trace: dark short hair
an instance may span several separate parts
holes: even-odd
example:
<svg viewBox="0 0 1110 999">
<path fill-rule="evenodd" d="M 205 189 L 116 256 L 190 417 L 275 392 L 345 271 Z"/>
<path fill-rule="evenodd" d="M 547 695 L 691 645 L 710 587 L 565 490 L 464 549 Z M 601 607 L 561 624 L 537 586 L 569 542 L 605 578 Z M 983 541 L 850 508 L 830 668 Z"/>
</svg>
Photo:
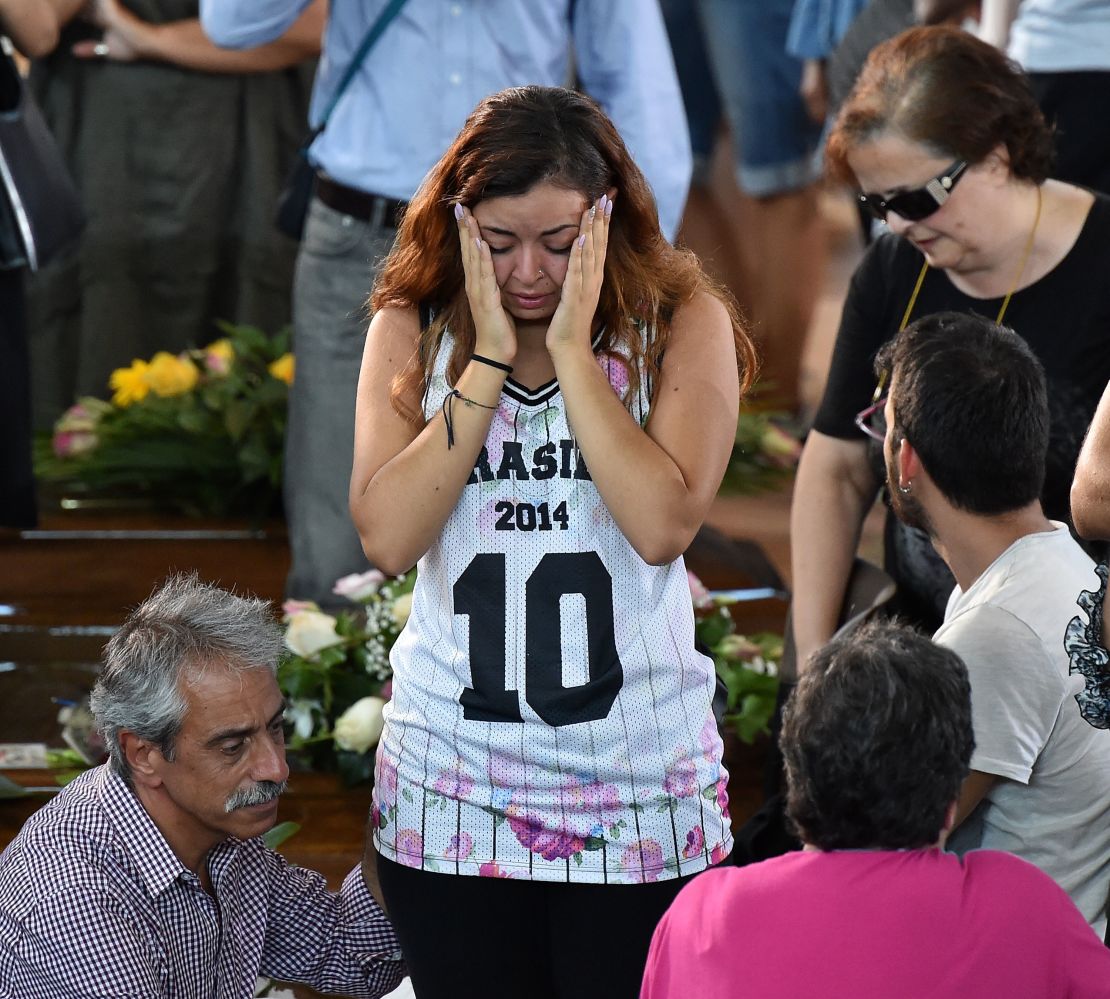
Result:
<svg viewBox="0 0 1110 999">
<path fill-rule="evenodd" d="M 785 711 L 781 741 L 787 776 L 787 814 L 805 842 L 823 849 L 911 849 L 935 844 L 942 830 L 947 808 L 956 799 L 974 748 L 969 680 L 961 658 L 905 625 L 886 621 L 866 624 L 849 635 L 832 641 L 812 656 Z"/>
<path fill-rule="evenodd" d="M 921 317 L 882 347 L 875 361 L 876 370 L 889 372 L 893 386 L 894 440 L 905 437 L 918 452 L 928 474 L 947 499 L 956 507 L 985 516 L 1016 510 L 1039 498 L 1044 484 L 1050 422 L 1043 366 L 1026 343 L 1013 331 L 972 313 L 941 312 Z"/>
<path fill-rule="evenodd" d="M 852 150 L 888 130 L 930 148 L 938 156 L 978 163 L 1000 144 L 1007 148 L 1012 176 L 1040 183 L 1048 177 L 1053 163 L 1053 137 L 1021 68 L 992 45 L 955 26 L 934 26 L 909 29 L 873 49 L 855 85 L 836 118 L 827 146 L 826 159 L 830 173 L 843 182 L 855 182 L 847 157 Z"/>
</svg>

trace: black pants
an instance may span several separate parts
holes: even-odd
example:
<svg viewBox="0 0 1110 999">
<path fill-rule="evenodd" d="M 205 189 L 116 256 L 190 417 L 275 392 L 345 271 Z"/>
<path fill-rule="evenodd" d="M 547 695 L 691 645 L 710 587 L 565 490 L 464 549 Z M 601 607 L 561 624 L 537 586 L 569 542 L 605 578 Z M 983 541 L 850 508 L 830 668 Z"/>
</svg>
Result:
<svg viewBox="0 0 1110 999">
<path fill-rule="evenodd" d="M 1055 128 L 1056 165 L 1049 176 L 1110 194 L 1110 125 L 1105 112 L 1110 102 L 1110 71 L 1075 71 L 1028 74 L 1034 94 L 1049 124 Z"/>
<path fill-rule="evenodd" d="M 0 427 L 0 527 L 23 528 L 35 526 L 37 517 L 31 455 L 32 430 L 31 426 L 30 371 L 21 270 L 0 271 Z M 56 363 L 66 363 L 60 357 Z"/>
<path fill-rule="evenodd" d="M 567 884 L 434 873 L 404 867 L 379 856 L 378 873 L 385 900 L 407 962 L 417 999 L 579 999 L 592 995 L 610 999 L 635 999 L 638 995 L 651 937 L 656 925 L 688 877 L 638 885 Z"/>
</svg>

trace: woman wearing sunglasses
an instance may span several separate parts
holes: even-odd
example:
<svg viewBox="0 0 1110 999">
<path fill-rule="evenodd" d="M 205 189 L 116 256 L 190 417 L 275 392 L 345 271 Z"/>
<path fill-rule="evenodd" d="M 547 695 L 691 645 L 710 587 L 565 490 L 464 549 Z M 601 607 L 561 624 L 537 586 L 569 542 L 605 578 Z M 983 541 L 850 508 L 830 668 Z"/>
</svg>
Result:
<svg viewBox="0 0 1110 999">
<path fill-rule="evenodd" d="M 1020 69 L 991 46 L 956 28 L 913 28 L 876 48 L 831 130 L 827 155 L 832 173 L 856 186 L 862 201 L 888 229 L 870 248 L 853 277 L 841 321 L 825 395 L 803 452 L 792 509 L 794 624 L 799 663 L 833 633 L 861 526 L 883 480 L 877 447 L 869 451 L 869 436 L 879 436 L 885 378 L 877 386 L 871 363 L 880 346 L 914 318 L 944 310 L 970 310 L 1013 328 L 1039 355 L 1049 380 L 1052 437 L 1043 499 L 1049 516 L 1066 521 L 1071 475 L 1082 439 L 1110 371 L 1110 198 L 1050 179 L 1052 137 Z M 938 626 L 954 582 L 923 532 L 913 532 L 888 516 L 885 565 L 898 584 L 898 610 L 927 628 Z"/>
</svg>

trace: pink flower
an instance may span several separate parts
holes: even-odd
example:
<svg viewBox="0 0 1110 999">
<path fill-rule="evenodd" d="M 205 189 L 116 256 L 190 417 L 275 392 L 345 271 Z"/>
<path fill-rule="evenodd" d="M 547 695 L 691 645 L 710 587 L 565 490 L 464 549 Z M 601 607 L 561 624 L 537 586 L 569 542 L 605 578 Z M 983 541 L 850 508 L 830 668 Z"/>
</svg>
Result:
<svg viewBox="0 0 1110 999">
<path fill-rule="evenodd" d="M 498 878 L 504 878 L 508 879 L 516 875 L 503 871 L 498 864 L 494 862 L 483 863 L 479 867 L 479 876 L 483 877 Z"/>
<path fill-rule="evenodd" d="M 565 831 L 551 830 L 546 829 L 535 820 L 516 814 L 509 814 L 508 819 L 510 826 L 520 843 L 532 852 L 541 855 L 545 860 L 566 859 L 583 850 L 585 846 L 585 838 Z"/>
<path fill-rule="evenodd" d="M 602 352 L 597 355 L 597 361 L 605 373 L 610 384 L 616 394 L 623 399 L 628 392 L 630 381 L 627 362 L 624 357 L 617 353 L 611 352 Z"/>
<path fill-rule="evenodd" d="M 318 611 L 320 607 L 313 601 L 306 601 L 294 599 L 288 599 L 283 602 L 282 607 L 283 617 L 287 622 L 296 615 L 308 610 Z"/>
<path fill-rule="evenodd" d="M 381 814 L 379 806 L 376 800 L 372 799 L 370 814 L 370 820 L 371 828 L 378 829 L 381 827 Z"/>
<path fill-rule="evenodd" d="M 527 812 L 523 792 L 518 790 L 513 796 L 505 810 L 510 826 L 522 845 L 549 860 L 567 858 L 585 849 L 588 840 L 593 840 L 590 849 L 596 848 L 608 829 L 619 819 L 622 811 L 620 796 L 616 786 L 568 775 L 555 792 L 555 800 L 544 813 L 545 817 L 555 810 L 560 828 L 548 828 L 540 818 Z"/>
<path fill-rule="evenodd" d="M 521 786 L 524 782 L 524 765 L 520 759 L 508 755 L 503 752 L 495 750 L 490 754 L 488 771 L 491 783 L 497 788 L 512 788 Z"/>
<path fill-rule="evenodd" d="M 729 797 L 727 787 L 727 773 L 722 771 L 722 776 L 718 781 L 716 787 L 716 800 L 724 819 L 729 819 Z"/>
<path fill-rule="evenodd" d="M 682 856 L 687 859 L 691 859 L 702 853 L 704 849 L 704 834 L 701 826 L 695 826 L 686 834 L 686 843 L 682 851 Z"/>
<path fill-rule="evenodd" d="M 728 854 L 723 844 L 717 844 L 713 849 L 711 853 L 710 860 L 711 865 L 717 865 L 721 863 L 727 858 Z"/>
<path fill-rule="evenodd" d="M 208 372 L 216 376 L 223 376 L 228 373 L 235 356 L 233 346 L 227 338 L 222 338 L 208 345 L 204 350 L 204 365 Z"/>
<path fill-rule="evenodd" d="M 645 883 L 657 881 L 664 866 L 662 846 L 655 840 L 645 839 L 626 847 L 622 852 L 621 865 L 630 880 L 636 883 Z"/>
<path fill-rule="evenodd" d="M 55 424 L 55 430 L 59 432 L 91 432 L 97 429 L 98 424 L 103 416 L 112 411 L 112 406 L 105 401 L 91 397 L 82 397 L 65 411 Z"/>
<path fill-rule="evenodd" d="M 706 608 L 713 606 L 713 601 L 709 591 L 698 577 L 692 572 L 687 569 L 687 578 L 693 604 L 695 608 Z"/>
<path fill-rule="evenodd" d="M 396 803 L 397 798 L 398 776 L 396 762 L 383 752 L 379 751 L 377 755 L 377 770 L 375 782 L 375 797 L 380 801 L 382 808 L 388 808 Z"/>
<path fill-rule="evenodd" d="M 94 433 L 82 431 L 63 431 L 53 433 L 52 445 L 55 455 L 60 458 L 76 457 L 94 450 L 99 442 L 98 436 Z"/>
<path fill-rule="evenodd" d="M 711 762 L 720 760 L 723 746 L 715 718 L 712 714 L 708 715 L 698 736 L 698 742 L 705 759 Z"/>
<path fill-rule="evenodd" d="M 664 776 L 663 787 L 667 793 L 677 798 L 690 797 L 698 793 L 696 764 L 689 756 L 679 756 L 672 764 Z"/>
<path fill-rule="evenodd" d="M 464 773 L 457 767 L 452 771 L 441 771 L 433 785 L 435 792 L 443 796 L 454 800 L 465 801 L 469 796 L 474 786 L 474 780 L 469 775 Z"/>
<path fill-rule="evenodd" d="M 463 832 L 461 834 L 451 835 L 447 849 L 444 854 L 445 858 L 449 860 L 464 860 L 469 857 L 473 849 L 473 841 L 472 837 L 469 833 Z"/>
<path fill-rule="evenodd" d="M 797 439 L 773 423 L 768 423 L 763 431 L 760 443 L 762 451 L 776 466 L 788 469 L 794 467 L 799 461 L 801 450 L 801 445 Z"/>
<path fill-rule="evenodd" d="M 373 569 L 363 573 L 358 573 L 345 576 L 336 581 L 332 590 L 334 594 L 342 596 L 353 602 L 364 602 L 377 593 L 386 578 L 381 571 Z"/>
<path fill-rule="evenodd" d="M 396 838 L 395 848 L 398 862 L 406 866 L 415 867 L 421 867 L 424 847 L 421 833 L 413 828 L 398 831 Z"/>
</svg>

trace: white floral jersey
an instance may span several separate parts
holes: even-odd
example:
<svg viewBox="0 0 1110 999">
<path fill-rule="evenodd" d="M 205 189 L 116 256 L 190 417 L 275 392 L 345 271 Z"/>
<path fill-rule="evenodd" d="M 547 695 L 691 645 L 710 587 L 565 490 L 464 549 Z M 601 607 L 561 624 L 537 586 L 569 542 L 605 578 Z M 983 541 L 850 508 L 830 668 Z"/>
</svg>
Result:
<svg viewBox="0 0 1110 999">
<path fill-rule="evenodd" d="M 695 651 L 691 599 L 683 560 L 659 567 L 645 564 L 620 531 L 594 485 L 570 428 L 557 381 L 531 391 L 509 379 L 472 474 L 439 539 L 419 563 L 411 616 L 391 655 L 395 684 L 378 753 L 372 818 L 378 850 L 392 861 L 431 871 L 552 881 L 629 884 L 694 873 L 724 858 L 731 848 L 721 742 L 712 714 L 713 662 Z M 437 413 L 449 388 L 445 371 L 452 343 L 445 335 L 425 398 L 425 415 Z M 618 355 L 597 355 L 615 391 L 623 397 L 628 387 L 627 366 Z M 631 408 L 642 425 L 647 419 L 647 391 Z"/>
</svg>

